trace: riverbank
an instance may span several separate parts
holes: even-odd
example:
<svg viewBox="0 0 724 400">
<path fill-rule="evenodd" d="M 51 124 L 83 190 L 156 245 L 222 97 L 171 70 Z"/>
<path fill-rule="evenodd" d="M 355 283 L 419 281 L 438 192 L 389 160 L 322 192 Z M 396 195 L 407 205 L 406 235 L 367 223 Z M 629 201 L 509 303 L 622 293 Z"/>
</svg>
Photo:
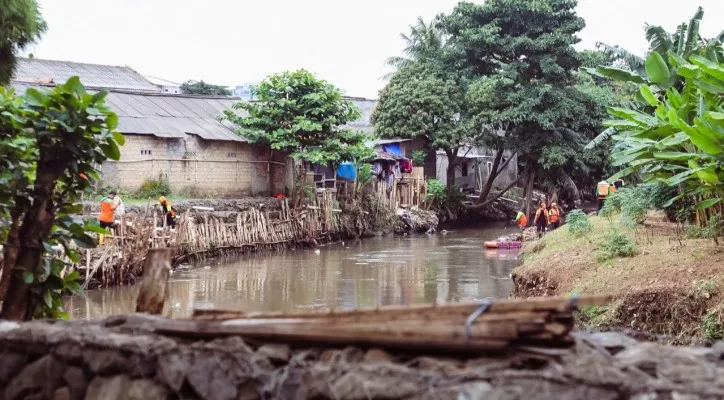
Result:
<svg viewBox="0 0 724 400">
<path fill-rule="evenodd" d="M 114 236 L 105 238 L 105 245 L 83 251 L 81 259 L 76 267 L 84 281 L 83 288 L 108 287 L 134 283 L 143 274 L 143 260 L 148 249 L 154 247 L 174 247 L 172 266 L 212 256 L 239 255 L 314 247 L 340 240 L 355 239 L 392 234 L 420 233 L 437 226 L 438 220 L 434 213 L 416 208 L 392 210 L 375 203 L 372 196 L 367 197 L 364 202 L 351 205 L 336 203 L 332 193 L 326 193 L 297 209 L 291 209 L 287 199 L 257 198 L 189 201 L 174 204 L 180 218 L 174 231 L 164 227 L 164 218 L 152 205 L 127 207 L 125 216 L 119 219 Z M 85 215 L 92 216 L 97 206 L 87 205 Z"/>
<path fill-rule="evenodd" d="M 464 358 L 416 353 L 396 353 L 377 348 L 350 347 L 338 348 L 291 347 L 285 344 L 244 340 L 236 336 L 203 339 L 153 331 L 153 317 L 130 315 L 92 322 L 0 322 L 0 397 L 9 400 L 32 398 L 146 399 L 150 400 L 171 398 L 224 400 L 273 398 L 278 399 L 445 399 L 449 398 L 562 399 L 680 398 L 697 399 L 724 397 L 724 382 L 719 371 L 724 365 L 724 342 L 710 348 L 686 348 L 639 342 L 617 333 L 592 334 L 574 333 L 574 347 L 562 349 L 520 349 L 501 354 L 473 355 Z"/>
<path fill-rule="evenodd" d="M 685 238 L 682 233 L 669 229 L 655 229 L 667 226 L 655 223 L 633 229 L 622 226 L 615 217 L 613 221 L 601 217 L 590 217 L 594 229 L 588 234 L 571 234 L 566 225 L 546 235 L 543 239 L 526 244 L 523 251 L 523 264 L 512 272 L 515 286 L 513 295 L 517 297 L 608 294 L 614 297 L 610 306 L 585 308 L 581 314 L 583 323 L 598 328 L 623 328 L 671 336 L 676 342 L 689 343 L 693 340 L 708 342 L 721 338 L 724 334 L 724 248 L 709 240 Z M 602 250 L 611 229 L 623 233 L 636 244 L 635 255 L 628 257 L 605 257 Z"/>
</svg>

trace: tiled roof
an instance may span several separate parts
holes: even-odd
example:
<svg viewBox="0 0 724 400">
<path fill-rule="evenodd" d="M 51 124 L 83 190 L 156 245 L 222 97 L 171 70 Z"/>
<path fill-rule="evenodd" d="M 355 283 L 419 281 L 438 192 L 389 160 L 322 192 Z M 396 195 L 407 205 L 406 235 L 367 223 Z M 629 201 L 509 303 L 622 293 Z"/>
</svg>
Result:
<svg viewBox="0 0 724 400">
<path fill-rule="evenodd" d="M 14 83 L 38 84 L 58 84 L 63 83 L 73 76 L 79 76 L 83 84 L 88 88 L 118 89 L 145 92 L 161 92 L 160 88 L 129 67 L 92 64 L 62 61 L 24 58 L 19 58 L 13 79 Z"/>
</svg>

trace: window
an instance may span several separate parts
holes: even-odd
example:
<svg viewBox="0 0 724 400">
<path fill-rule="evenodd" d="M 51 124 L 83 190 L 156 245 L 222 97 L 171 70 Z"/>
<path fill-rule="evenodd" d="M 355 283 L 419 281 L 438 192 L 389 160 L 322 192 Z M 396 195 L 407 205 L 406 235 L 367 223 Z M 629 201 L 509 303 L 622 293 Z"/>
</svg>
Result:
<svg viewBox="0 0 724 400">
<path fill-rule="evenodd" d="M 468 176 L 468 166 L 467 162 L 466 162 L 461 165 L 462 172 L 462 176 Z"/>
<path fill-rule="evenodd" d="M 152 153 L 153 152 L 149 149 L 142 149 L 141 151 L 141 155 L 151 155 Z"/>
<path fill-rule="evenodd" d="M 228 155 L 229 158 L 235 158 L 237 157 L 237 153 L 235 152 L 229 152 Z"/>
<path fill-rule="evenodd" d="M 194 151 L 187 151 L 185 152 L 184 153 L 184 158 L 189 158 L 196 157 L 197 153 Z"/>
</svg>

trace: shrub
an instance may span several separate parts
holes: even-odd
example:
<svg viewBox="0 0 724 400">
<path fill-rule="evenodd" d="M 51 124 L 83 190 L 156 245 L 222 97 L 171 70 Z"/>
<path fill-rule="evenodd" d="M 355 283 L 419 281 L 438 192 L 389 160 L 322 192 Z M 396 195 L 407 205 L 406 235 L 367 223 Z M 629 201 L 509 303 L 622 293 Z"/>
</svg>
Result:
<svg viewBox="0 0 724 400">
<path fill-rule="evenodd" d="M 686 237 L 694 239 L 715 239 L 724 235 L 724 220 L 721 216 L 717 215 L 712 215 L 707 223 L 705 227 L 701 228 L 694 226 L 689 227 L 686 233 Z"/>
<path fill-rule="evenodd" d="M 145 180 L 141 187 L 137 193 L 137 197 L 145 199 L 148 198 L 155 198 L 164 195 L 169 195 L 171 192 L 171 188 L 170 184 L 163 174 L 159 174 L 158 180 L 150 179 Z"/>
<path fill-rule="evenodd" d="M 424 166 L 426 157 L 427 155 L 424 151 L 416 150 L 418 151 L 413 151 L 411 155 L 413 166 L 420 167 Z"/>
<path fill-rule="evenodd" d="M 704 338 L 708 340 L 720 340 L 724 338 L 724 325 L 721 321 L 719 316 L 722 310 L 720 305 L 719 310 L 714 310 L 710 311 L 706 314 L 701 317 L 699 328 Z"/>
<path fill-rule="evenodd" d="M 616 213 L 620 213 L 620 219 L 621 223 L 627 226 L 635 226 L 645 221 L 648 210 L 665 210 L 665 205 L 669 199 L 675 196 L 673 190 L 666 185 L 661 183 L 656 182 L 654 183 L 647 183 L 631 187 L 625 187 L 620 189 L 615 193 L 607 198 L 600 215 L 610 218 Z"/>
<path fill-rule="evenodd" d="M 583 211 L 577 209 L 570 212 L 566 217 L 566 224 L 570 233 L 573 234 L 585 234 L 590 232 L 593 230 L 593 226 L 588 217 Z"/>
<path fill-rule="evenodd" d="M 445 202 L 447 196 L 446 191 L 446 187 L 443 183 L 438 180 L 434 179 L 429 179 L 427 182 L 427 191 L 426 200 L 431 206 L 431 208 L 439 209 Z"/>
<path fill-rule="evenodd" d="M 599 253 L 597 258 L 599 262 L 601 262 L 616 257 L 632 257 L 638 253 L 638 248 L 633 240 L 626 234 L 616 229 L 612 229 L 605 234 L 603 238 L 598 244 Z"/>
</svg>

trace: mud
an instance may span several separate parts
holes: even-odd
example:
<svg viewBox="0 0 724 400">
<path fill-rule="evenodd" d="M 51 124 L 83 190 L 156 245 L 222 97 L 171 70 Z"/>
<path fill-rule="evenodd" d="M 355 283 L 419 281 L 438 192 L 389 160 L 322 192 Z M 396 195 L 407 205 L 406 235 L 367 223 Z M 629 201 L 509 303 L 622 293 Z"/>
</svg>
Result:
<svg viewBox="0 0 724 400">
<path fill-rule="evenodd" d="M 9 400 L 50 398 L 61 399 L 164 399 L 168 398 L 241 399 L 524 399 L 623 399 L 685 398 L 690 399 L 724 398 L 724 341 L 711 348 L 686 348 L 639 342 L 620 333 L 575 334 L 576 344 L 573 349 L 521 349 L 497 356 L 472 356 L 466 359 L 420 354 L 393 354 L 381 349 L 343 348 L 291 348 L 283 344 L 246 342 L 237 336 L 205 341 L 158 335 L 138 327 L 132 330 L 122 327 L 126 317 L 113 317 L 101 322 L 33 322 L 21 324 L 0 321 L 0 398 Z"/>
</svg>

